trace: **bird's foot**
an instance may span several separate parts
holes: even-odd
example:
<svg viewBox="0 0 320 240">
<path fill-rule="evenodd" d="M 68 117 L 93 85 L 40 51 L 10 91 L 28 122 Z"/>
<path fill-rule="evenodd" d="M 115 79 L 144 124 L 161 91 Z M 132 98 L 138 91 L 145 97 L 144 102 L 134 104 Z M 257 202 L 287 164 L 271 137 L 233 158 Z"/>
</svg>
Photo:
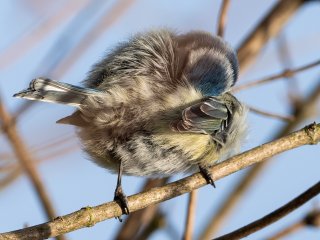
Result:
<svg viewBox="0 0 320 240">
<path fill-rule="evenodd" d="M 213 181 L 211 172 L 205 167 L 203 167 L 199 165 L 199 168 L 200 172 L 207 182 L 209 184 L 211 184 L 215 189 L 216 187 L 214 181 Z"/>
<path fill-rule="evenodd" d="M 115 191 L 114 200 L 115 201 L 120 205 L 120 206 L 122 210 L 122 213 L 127 215 L 131 212 L 129 212 L 128 201 L 127 197 L 124 193 L 122 189 L 122 188 L 121 184 L 119 187 L 118 185 Z M 121 216 L 117 217 L 117 218 L 121 223 L 122 221 Z"/>
</svg>

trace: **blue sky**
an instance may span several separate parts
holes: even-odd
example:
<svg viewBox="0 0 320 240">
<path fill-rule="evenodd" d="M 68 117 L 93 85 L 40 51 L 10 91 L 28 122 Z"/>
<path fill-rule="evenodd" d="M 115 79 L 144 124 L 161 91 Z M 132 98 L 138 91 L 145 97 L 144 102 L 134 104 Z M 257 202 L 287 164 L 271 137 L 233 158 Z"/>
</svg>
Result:
<svg viewBox="0 0 320 240">
<path fill-rule="evenodd" d="M 154 28 L 168 27 L 180 32 L 186 32 L 192 30 L 203 30 L 215 33 L 220 1 L 164 0 L 160 1 L 136 0 L 127 11 L 94 40 L 65 75 L 59 77 L 48 68 L 54 55 L 47 55 L 67 28 L 75 15 L 68 16 L 53 30 L 31 47 L 24 49 L 24 53 L 6 66 L 0 66 L 0 94 L 8 109 L 13 112 L 22 104 L 23 100 L 12 98 L 12 94 L 26 87 L 30 80 L 38 76 L 58 77 L 62 81 L 75 84 L 82 80 L 92 65 L 114 46 L 134 33 Z M 306 146 L 280 155 L 273 160 L 247 193 L 228 222 L 221 230 L 221 234 L 238 228 L 274 210 L 298 195 L 319 180 L 320 156 L 319 146 Z M 80 151 L 78 140 L 74 137 L 67 143 L 69 148 L 76 147 L 75 151 L 38 165 L 38 169 L 45 184 L 58 214 L 64 215 L 86 206 L 94 206 L 113 199 L 116 176 L 86 160 L 84 154 Z M 27 39 L 33 31 L 47 19 L 60 12 L 66 1 L 4 0 L 0 2 L 0 49 L 2 60 L 6 51 L 22 45 L 15 45 L 20 39 Z M 18 229 L 24 226 L 38 224 L 46 220 L 32 187 L 26 176 L 21 176 L 8 187 L 0 191 L 0 210 L 2 217 L 0 221 L 0 232 Z M 283 31 L 288 41 L 293 66 L 300 66 L 319 59 L 320 54 L 320 32 L 318 27 L 320 20 L 320 5 L 313 3 L 305 6 L 290 20 Z M 18 123 L 19 130 L 27 145 L 32 148 L 61 137 L 73 135 L 74 129 L 68 126 L 54 124 L 56 120 L 70 113 L 72 109 L 64 106 L 39 103 L 22 116 Z M 225 37 L 235 49 L 276 1 L 241 0 L 231 1 Z M 241 101 L 261 109 L 285 115 L 289 112 L 285 81 L 277 82 L 241 92 L 237 95 Z M 208 218 L 216 211 L 226 195 L 239 180 L 245 171 L 241 171 L 224 179 L 217 181 L 217 189 L 207 186 L 199 190 L 195 231 L 197 235 L 201 232 Z M 281 71 L 283 67 L 279 60 L 276 40 L 270 40 L 250 69 L 240 76 L 239 84 Z M 249 133 L 243 150 L 256 146 L 267 141 L 284 125 L 281 121 L 252 114 L 248 116 Z M 100 17 L 111 9 L 116 1 L 101 1 L 99 8 L 92 8 L 93 14 L 70 32 L 66 41 L 61 44 L 61 54 L 84 37 L 90 28 L 95 25 Z M 68 239 L 111 239 L 121 225 L 115 220 L 111 219 L 96 225 L 67 234 Z M 187 194 L 161 204 L 161 209 L 169 216 L 168 223 L 182 236 L 186 212 Z M 259 239 L 266 237 L 299 219 L 320 199 L 310 202 L 284 219 L 249 237 L 246 239 Z M 306 96 L 319 83 L 320 75 L 319 67 L 297 75 L 297 82 L 302 96 Z M 124 177 L 123 181 L 125 192 L 130 195 L 138 192 L 144 178 Z M 287 239 L 320 239 L 320 232 L 313 229 L 305 229 Z M 11 149 L 3 135 L 0 136 L 0 153 L 9 153 Z M 162 231 L 153 234 L 152 239 L 170 239 L 166 232 Z M 319 121 L 319 110 L 314 117 L 306 122 Z M 39 153 L 33 156 L 39 159 L 43 156 Z M 77 1 L 73 0 L 67 3 L 76 5 Z M 88 0 L 81 0 L 80 4 L 85 5 Z M 172 179 L 180 179 L 180 174 Z"/>
</svg>

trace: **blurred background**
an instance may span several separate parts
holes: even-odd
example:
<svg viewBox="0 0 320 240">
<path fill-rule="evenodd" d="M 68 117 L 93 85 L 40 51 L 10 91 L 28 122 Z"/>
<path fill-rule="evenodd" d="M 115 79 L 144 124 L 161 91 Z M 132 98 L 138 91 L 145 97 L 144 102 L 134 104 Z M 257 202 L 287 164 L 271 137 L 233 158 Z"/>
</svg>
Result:
<svg viewBox="0 0 320 240">
<path fill-rule="evenodd" d="M 11 98 L 13 94 L 27 87 L 32 78 L 44 76 L 75 85 L 84 79 L 92 64 L 99 60 L 118 43 L 139 32 L 155 28 L 167 27 L 182 33 L 193 30 L 203 30 L 215 34 L 217 30 L 219 14 L 222 1 L 206 0 L 199 1 L 191 0 L 151 0 L 72 0 L 68 1 L 12 0 L 1 0 L 0 5 L 0 90 L 2 112 L 0 122 L 3 126 L 0 137 L 0 232 L 6 232 L 41 223 L 48 219 L 33 183 L 38 180 L 47 194 L 56 215 L 64 215 L 88 206 L 95 206 L 112 200 L 117 177 L 88 161 L 80 149 L 80 145 L 71 126 L 55 124 L 55 121 L 71 113 L 73 109 L 65 106 L 42 103 L 31 104 L 24 100 Z M 314 121 L 319 122 L 320 61 L 320 5 L 318 1 L 301 1 L 291 0 L 284 9 L 278 8 L 279 14 L 271 18 L 268 23 L 275 21 L 277 25 L 263 30 L 267 35 L 258 47 L 256 56 L 251 57 L 250 53 L 243 51 L 244 60 L 240 59 L 242 71 L 237 86 L 282 73 L 286 69 L 294 69 L 309 66 L 295 74 L 289 74 L 271 82 L 236 91 L 236 97 L 253 109 L 248 116 L 249 134 L 241 150 L 247 150 Z M 240 171 L 216 182 L 217 188 L 206 186 L 198 190 L 193 239 L 207 239 L 227 233 L 269 213 L 294 198 L 319 180 L 320 172 L 320 146 L 305 146 L 282 154 L 269 161 L 254 174 L 252 168 Z M 140 228 L 127 227 L 142 239 L 181 239 L 184 233 L 188 202 L 188 194 L 162 203 L 134 221 L 139 222 Z M 259 23 L 283 1 L 269 0 L 231 0 L 228 8 L 224 34 L 224 38 L 236 49 L 243 49 L 249 35 L 256 30 Z M 319 208 L 319 196 L 279 221 L 248 237 L 247 239 L 266 239 L 304 219 L 307 214 Z M 65 235 L 66 239 L 112 239 L 116 238 L 127 224 L 111 219 L 89 228 L 81 229 Z M 225 207 L 230 211 L 223 220 L 217 218 L 217 213 L 233 194 L 235 189 L 249 173 L 255 176 L 234 205 Z M 320 228 L 305 226 L 282 239 L 320 239 Z M 144 187 L 146 178 L 124 177 L 123 182 L 124 190 L 128 196 L 137 193 Z M 5 126 L 15 128 L 15 138 L 9 138 Z M 293 5 L 297 6 L 288 14 L 280 12 L 290 9 Z M 173 181 L 185 176 L 177 175 L 168 180 Z M 37 175 L 30 178 L 24 169 Z M 148 184 L 164 184 L 164 181 L 154 181 Z M 279 28 L 274 34 L 272 28 Z"/>
</svg>

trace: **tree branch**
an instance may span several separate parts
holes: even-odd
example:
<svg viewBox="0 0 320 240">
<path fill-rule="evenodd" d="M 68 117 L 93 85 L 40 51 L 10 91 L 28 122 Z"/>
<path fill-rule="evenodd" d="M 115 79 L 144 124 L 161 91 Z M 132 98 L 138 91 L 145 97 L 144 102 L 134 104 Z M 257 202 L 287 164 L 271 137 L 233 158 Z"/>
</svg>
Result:
<svg viewBox="0 0 320 240">
<path fill-rule="evenodd" d="M 52 147 L 58 144 L 58 142 L 51 142 L 47 144 L 36 148 L 32 148 L 28 151 L 30 156 L 35 154 L 38 155 L 40 154 L 42 156 L 41 159 L 33 159 L 33 165 L 37 165 L 45 161 L 51 160 L 63 155 L 65 155 L 80 148 L 79 147 L 78 145 L 68 145 L 61 147 L 58 149 L 49 149 L 52 151 L 49 153 L 45 154 L 44 150 L 47 150 L 50 146 Z M 7 164 L 7 165 L 0 168 L 0 172 L 7 171 L 11 171 L 11 177 L 0 182 L 0 189 L 5 187 L 8 186 L 24 172 L 22 170 L 23 166 L 18 162 L 13 162 L 15 163 Z M 9 158 L 14 158 L 14 154 L 9 153 L 7 154 L 2 155 L 4 156 L 0 156 L 1 159 L 6 158 L 11 159 Z M 63 143 L 67 139 L 63 139 L 61 138 L 60 137 L 61 141 L 59 144 Z M 12 121 L 11 120 L 10 125 L 11 126 L 12 125 Z"/>
<path fill-rule="evenodd" d="M 320 182 L 317 183 L 300 195 L 285 205 L 276 210 L 260 219 L 253 222 L 235 231 L 220 237 L 214 239 L 217 240 L 234 240 L 243 238 L 262 229 L 263 228 L 277 221 L 283 217 L 287 215 L 298 208 L 311 199 L 320 193 Z"/>
<path fill-rule="evenodd" d="M 238 91 L 247 89 L 253 87 L 268 83 L 281 78 L 287 78 L 291 77 L 296 74 L 302 71 L 304 71 L 314 67 L 320 65 L 320 60 L 318 60 L 313 62 L 312 62 L 300 67 L 292 69 L 286 69 L 282 72 L 259 80 L 251 81 L 249 83 L 243 84 L 239 86 L 233 88 L 232 92 L 238 92 Z"/>
<path fill-rule="evenodd" d="M 278 240 L 303 228 L 304 227 L 313 227 L 320 228 L 320 210 L 314 210 L 306 215 L 304 218 L 288 227 L 277 233 L 273 236 L 269 238 L 266 239 L 270 240 Z"/>
<path fill-rule="evenodd" d="M 152 218 L 151 218 L 149 222 L 143 231 L 135 238 L 133 239 L 138 240 L 146 240 L 150 239 L 151 235 L 156 231 L 166 226 L 166 215 L 165 215 L 158 209 L 155 216 Z M 130 239 L 132 238 L 127 238 Z"/>
<path fill-rule="evenodd" d="M 7 175 L 1 179 L 0 184 L 0 190 L 4 190 L 2 189 L 6 187 L 9 185 L 15 180 L 17 179 L 21 172 L 21 169 L 20 168 L 16 168 L 12 170 L 10 171 L 12 172 L 7 173 Z"/>
<path fill-rule="evenodd" d="M 217 33 L 218 36 L 222 37 L 224 36 L 225 28 L 227 17 L 228 7 L 229 9 L 230 4 L 230 0 L 223 0 L 222 5 L 220 9 L 218 24 L 218 28 Z"/>
<path fill-rule="evenodd" d="M 185 228 L 184 240 L 192 240 L 193 231 L 194 227 L 194 223 L 196 210 L 196 206 L 197 190 L 193 190 L 193 191 L 189 193 L 188 209 L 186 221 Z"/>
<path fill-rule="evenodd" d="M 258 114 L 268 117 L 275 118 L 273 119 L 278 119 L 283 121 L 290 122 L 294 121 L 294 117 L 292 116 L 285 116 L 277 114 L 264 111 L 261 110 L 251 106 L 246 105 L 247 109 L 248 107 L 250 111 L 255 113 Z"/>
<path fill-rule="evenodd" d="M 307 2 L 307 0 L 282 0 L 277 3 L 261 22 L 259 23 L 255 29 L 243 42 L 238 49 L 238 56 L 241 69 L 243 72 L 253 62 L 262 48 L 268 40 L 278 34 L 282 28 L 296 11 L 298 10 L 303 3 Z"/>
<path fill-rule="evenodd" d="M 276 39 L 277 47 L 278 57 L 283 68 L 286 69 L 292 69 L 293 64 L 293 60 L 291 54 L 291 52 L 289 48 L 289 44 L 288 40 L 284 31 L 283 30 Z M 292 105 L 298 105 L 301 100 L 301 92 L 300 92 L 297 79 L 295 75 L 296 74 L 292 75 L 288 74 L 290 75 L 284 77 L 286 81 L 287 85 L 287 95 L 289 100 Z"/>
<path fill-rule="evenodd" d="M 42 224 L 11 232 L 0 234 L 0 240 L 29 239 L 42 239 L 52 237 L 69 232 L 73 231 L 80 228 L 93 226 L 95 224 L 104 220 L 117 217 L 121 215 L 122 211 L 119 205 L 115 202 L 110 202 L 94 207 L 87 207 L 73 213 L 57 218 L 52 221 Z M 307 144 L 317 144 L 320 140 L 320 124 L 313 123 L 300 130 L 281 138 L 252 149 L 229 159 L 212 167 L 213 180 L 217 180 L 249 166 L 267 159 L 274 155 Z M 199 172 L 180 180 L 166 185 L 162 187 L 154 188 L 148 191 L 130 196 L 128 198 L 130 213 L 151 205 L 159 203 L 199 188 L 207 184 L 205 180 Z"/>
<path fill-rule="evenodd" d="M 270 238 L 267 239 L 270 240 L 279 240 L 288 235 L 295 232 L 304 227 L 305 227 L 305 224 L 301 221 L 299 221 L 280 232 L 274 236 Z"/>
</svg>

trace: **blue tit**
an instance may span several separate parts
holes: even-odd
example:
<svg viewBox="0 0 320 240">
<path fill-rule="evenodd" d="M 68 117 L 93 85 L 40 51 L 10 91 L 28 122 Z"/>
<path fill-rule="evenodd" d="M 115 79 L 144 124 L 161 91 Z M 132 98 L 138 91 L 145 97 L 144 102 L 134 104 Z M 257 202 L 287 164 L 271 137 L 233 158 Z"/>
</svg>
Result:
<svg viewBox="0 0 320 240">
<path fill-rule="evenodd" d="M 214 184 L 208 168 L 237 151 L 245 134 L 245 108 L 230 92 L 238 77 L 238 64 L 236 52 L 219 37 L 198 31 L 180 34 L 164 29 L 135 35 L 128 41 L 120 44 L 111 52 L 93 66 L 83 83 L 83 88 L 45 78 L 38 78 L 31 81 L 29 88 L 13 96 L 33 100 L 57 103 L 73 106 L 77 109 L 73 114 L 56 122 L 75 125 L 84 150 L 93 161 L 102 167 L 118 173 L 118 178 L 115 196 L 126 215 L 129 213 L 128 203 L 121 186 L 121 174 L 152 177 L 170 175 L 180 172 L 200 171 L 209 183 Z"/>
</svg>

